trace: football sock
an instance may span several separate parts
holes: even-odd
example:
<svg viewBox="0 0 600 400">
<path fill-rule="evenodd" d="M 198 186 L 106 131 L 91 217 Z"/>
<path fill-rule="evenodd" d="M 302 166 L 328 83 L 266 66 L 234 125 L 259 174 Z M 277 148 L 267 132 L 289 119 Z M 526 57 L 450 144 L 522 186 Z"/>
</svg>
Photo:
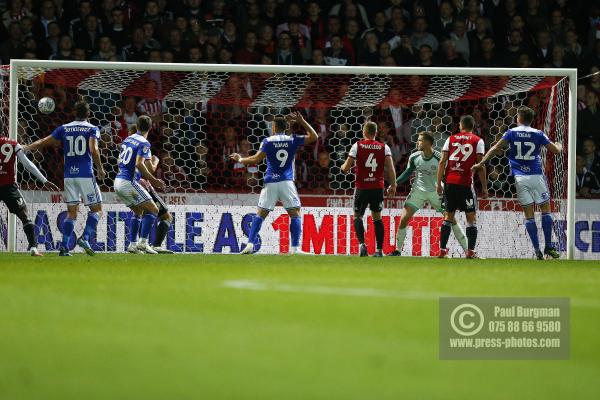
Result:
<svg viewBox="0 0 600 400">
<path fill-rule="evenodd" d="M 440 244 L 440 249 L 443 249 L 442 250 L 447 248 L 447 244 L 450 236 L 452 223 L 450 221 L 444 220 L 444 221 L 441 227 Z"/>
<path fill-rule="evenodd" d="M 162 244 L 170 228 L 170 221 L 164 220 L 160 220 L 158 224 L 156 229 L 156 233 L 154 242 L 154 246 L 159 248 Z"/>
<path fill-rule="evenodd" d="M 140 223 L 140 217 L 134 214 L 131 219 L 130 224 L 130 242 L 133 243 L 137 243 L 138 236 Z"/>
<path fill-rule="evenodd" d="M 67 217 L 64 221 L 62 226 L 63 236 L 62 242 L 62 246 L 64 249 L 68 249 L 68 242 L 74 230 L 74 225 L 75 221 Z"/>
<path fill-rule="evenodd" d="M 541 219 L 542 227 L 543 232 L 545 241 L 545 247 L 547 248 L 551 248 L 553 247 L 552 240 L 552 233 L 553 219 L 550 213 L 542 213 Z"/>
<path fill-rule="evenodd" d="M 407 228 L 401 228 L 399 227 L 397 231 L 396 242 L 396 248 L 398 251 L 402 251 L 403 243 L 404 243 L 407 232 Z"/>
<path fill-rule="evenodd" d="M 354 226 L 356 235 L 358 240 L 360 244 L 364 244 L 364 227 L 362 218 L 355 218 L 354 221 Z"/>
<path fill-rule="evenodd" d="M 525 227 L 530 238 L 533 246 L 536 251 L 539 251 L 539 247 L 538 232 L 536 223 L 534 218 L 530 218 L 525 220 Z"/>
<path fill-rule="evenodd" d="M 461 226 L 457 223 L 452 225 L 452 230 L 454 234 L 455 237 L 465 252 L 468 250 L 468 246 L 467 239 L 463 230 Z"/>
<path fill-rule="evenodd" d="M 35 232 L 34 225 L 30 220 L 26 220 L 23 224 L 23 229 L 26 235 L 28 242 L 28 248 L 35 247 L 37 246 L 37 241 L 35 236 Z"/>
<path fill-rule="evenodd" d="M 146 243 L 150 233 L 150 232 L 154 223 L 156 218 L 155 214 L 150 213 L 146 212 L 143 217 L 141 224 L 140 236 Z"/>
<path fill-rule="evenodd" d="M 374 226 L 375 230 L 376 242 L 377 250 L 381 250 L 383 245 L 384 237 L 384 225 L 382 219 L 373 221 Z"/>
<path fill-rule="evenodd" d="M 293 247 L 298 247 L 299 245 L 301 234 L 301 219 L 300 215 L 295 217 L 291 217 L 290 223 L 291 245 Z"/>
<path fill-rule="evenodd" d="M 249 238 L 249 243 L 255 243 L 259 232 L 263 223 L 264 219 L 258 215 L 254 215 L 252 221 L 250 229 Z"/>
<path fill-rule="evenodd" d="M 91 235 L 95 232 L 98 222 L 100 218 L 100 214 L 97 212 L 89 212 L 87 218 L 86 223 L 83 234 L 82 236 L 83 240 L 88 241 Z"/>
<path fill-rule="evenodd" d="M 468 244 L 468 250 L 474 250 L 476 245 L 477 238 L 478 232 L 477 226 L 474 224 L 468 224 L 467 228 L 466 229 L 466 233 Z"/>
</svg>

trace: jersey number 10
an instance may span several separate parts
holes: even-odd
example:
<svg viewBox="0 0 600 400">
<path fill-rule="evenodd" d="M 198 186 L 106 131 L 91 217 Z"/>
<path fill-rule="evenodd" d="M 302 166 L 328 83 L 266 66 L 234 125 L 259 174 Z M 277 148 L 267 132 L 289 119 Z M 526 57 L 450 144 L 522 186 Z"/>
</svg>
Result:
<svg viewBox="0 0 600 400">
<path fill-rule="evenodd" d="M 65 136 L 69 146 L 69 150 L 66 156 L 80 156 L 86 154 L 86 138 L 83 136 L 75 136 L 77 137 L 69 136 Z"/>
</svg>

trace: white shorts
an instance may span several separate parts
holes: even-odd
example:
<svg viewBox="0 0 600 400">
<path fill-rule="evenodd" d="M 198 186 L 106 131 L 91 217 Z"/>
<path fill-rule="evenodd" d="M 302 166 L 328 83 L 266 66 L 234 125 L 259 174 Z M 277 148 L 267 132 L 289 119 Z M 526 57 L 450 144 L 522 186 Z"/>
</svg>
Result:
<svg viewBox="0 0 600 400">
<path fill-rule="evenodd" d="M 121 200 L 125 205 L 129 207 L 136 206 L 144 202 L 152 199 L 150 195 L 146 189 L 141 186 L 138 182 L 126 180 L 120 178 L 116 178 L 114 182 L 114 187 L 115 193 Z"/>
<path fill-rule="evenodd" d="M 272 212 L 278 200 L 281 201 L 285 209 L 299 208 L 301 205 L 297 189 L 293 181 L 282 181 L 278 182 L 266 183 L 260 194 L 258 203 L 258 207 Z"/>
<path fill-rule="evenodd" d="M 440 195 L 436 191 L 428 192 L 422 190 L 412 189 L 409 194 L 405 202 L 405 206 L 409 206 L 417 211 L 422 208 L 426 202 L 430 204 L 431 208 L 437 211 L 442 212 L 442 199 Z"/>
<path fill-rule="evenodd" d="M 547 203 L 550 199 L 547 183 L 544 175 L 515 175 L 515 183 L 518 199 L 522 207 L 523 206 L 527 206 L 533 204 L 542 204 Z"/>
<path fill-rule="evenodd" d="M 102 203 L 102 196 L 95 178 L 89 178 L 64 178 L 65 202 L 68 204 L 78 204 L 83 201 L 85 206 L 90 206 L 95 204 Z"/>
</svg>

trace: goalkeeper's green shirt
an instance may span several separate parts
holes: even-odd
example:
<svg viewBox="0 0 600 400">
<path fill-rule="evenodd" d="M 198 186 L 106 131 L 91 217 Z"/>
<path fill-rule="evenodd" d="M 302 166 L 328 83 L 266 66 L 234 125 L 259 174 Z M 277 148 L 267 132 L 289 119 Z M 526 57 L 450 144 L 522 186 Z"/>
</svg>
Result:
<svg viewBox="0 0 600 400">
<path fill-rule="evenodd" d="M 415 172 L 415 177 L 412 182 L 412 186 L 411 190 L 419 190 L 427 192 L 435 192 L 436 190 L 437 171 L 439 162 L 441 158 L 441 153 L 435 150 L 430 158 L 425 158 L 422 151 L 418 151 L 410 155 L 408 164 L 406 169 L 397 179 L 398 184 L 405 182 L 409 179 L 413 172 Z"/>
</svg>

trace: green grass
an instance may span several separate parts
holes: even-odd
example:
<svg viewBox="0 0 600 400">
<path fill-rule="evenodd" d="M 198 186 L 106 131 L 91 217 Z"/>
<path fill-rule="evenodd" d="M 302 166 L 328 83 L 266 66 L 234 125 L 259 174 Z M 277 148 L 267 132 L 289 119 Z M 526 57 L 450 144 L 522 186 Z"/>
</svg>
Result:
<svg viewBox="0 0 600 400">
<path fill-rule="evenodd" d="M 0 399 L 466 399 L 600 399 L 600 269 L 597 262 L 548 262 L 492 260 L 442 260 L 422 258 L 359 259 L 355 257 L 189 256 L 79 255 L 66 259 L 50 255 L 38 260 L 27 256 L 1 254 L 0 259 Z M 467 296 L 565 296 L 571 298 L 571 356 L 570 360 L 532 361 L 439 361 L 438 356 L 438 295 Z M 223 286 L 225 281 L 249 281 L 268 290 L 244 290 Z M 378 289 L 380 296 L 357 296 L 343 289 Z"/>
</svg>

